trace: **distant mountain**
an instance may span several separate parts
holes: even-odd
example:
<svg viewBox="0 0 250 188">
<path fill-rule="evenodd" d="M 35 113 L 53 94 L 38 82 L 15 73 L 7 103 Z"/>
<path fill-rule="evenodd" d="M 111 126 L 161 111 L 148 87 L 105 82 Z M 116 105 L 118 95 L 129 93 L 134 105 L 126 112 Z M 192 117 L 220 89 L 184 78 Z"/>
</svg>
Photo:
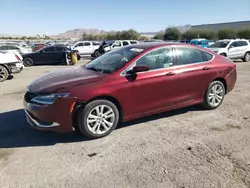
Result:
<svg viewBox="0 0 250 188">
<path fill-rule="evenodd" d="M 52 36 L 50 37 L 63 38 L 81 38 L 84 33 L 88 34 L 99 35 L 111 32 L 117 32 L 115 31 L 108 31 L 96 29 L 86 29 L 82 28 L 84 29 L 76 29 L 70 30 L 60 34 Z M 162 30 L 158 32 L 142 32 L 139 34 L 146 36 L 153 36 L 160 32 L 164 32 L 164 30 Z M 190 29 L 191 27 L 191 25 L 186 25 L 182 26 L 178 26 L 177 28 L 182 32 L 184 32 Z"/>
<path fill-rule="evenodd" d="M 84 29 L 77 29 L 69 30 L 64 33 L 61 33 L 57 35 L 52 36 L 50 37 L 65 38 L 81 38 L 84 33 L 89 34 L 95 35 L 99 35 L 104 34 L 110 32 L 116 32 L 114 31 L 108 31 L 96 29 L 86 29 L 82 28 Z"/>
</svg>

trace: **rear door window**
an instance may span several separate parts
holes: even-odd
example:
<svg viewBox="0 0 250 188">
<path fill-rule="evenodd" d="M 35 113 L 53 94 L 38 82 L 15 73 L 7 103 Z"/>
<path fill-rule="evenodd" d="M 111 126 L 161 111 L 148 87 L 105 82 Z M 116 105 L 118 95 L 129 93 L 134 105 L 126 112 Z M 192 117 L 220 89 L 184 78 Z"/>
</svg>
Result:
<svg viewBox="0 0 250 188">
<path fill-rule="evenodd" d="M 186 65 L 191 64 L 200 63 L 204 61 L 201 53 L 200 50 L 190 48 L 180 47 L 178 48 L 176 48 L 177 60 L 177 65 Z"/>
<path fill-rule="evenodd" d="M 0 46 L 0 50 L 6 50 L 7 49 L 6 46 Z"/>
<path fill-rule="evenodd" d="M 209 44 L 207 40 L 204 40 L 203 43 L 203 45 L 208 45 Z"/>
<path fill-rule="evenodd" d="M 243 46 L 247 46 L 249 44 L 245 41 L 238 41 L 238 43 L 237 43 L 239 47 Z"/>
<path fill-rule="evenodd" d="M 84 42 L 84 46 L 91 46 L 91 43 L 89 42 Z"/>
<path fill-rule="evenodd" d="M 81 47 L 85 45 L 83 43 L 79 43 L 74 46 L 76 47 Z"/>
<path fill-rule="evenodd" d="M 230 44 L 230 47 L 238 47 L 238 42 L 234 42 Z"/>
<path fill-rule="evenodd" d="M 130 41 L 130 44 L 137 44 L 137 41 Z"/>
<path fill-rule="evenodd" d="M 129 45 L 130 44 L 126 41 L 124 41 L 122 42 L 123 46 Z"/>
</svg>

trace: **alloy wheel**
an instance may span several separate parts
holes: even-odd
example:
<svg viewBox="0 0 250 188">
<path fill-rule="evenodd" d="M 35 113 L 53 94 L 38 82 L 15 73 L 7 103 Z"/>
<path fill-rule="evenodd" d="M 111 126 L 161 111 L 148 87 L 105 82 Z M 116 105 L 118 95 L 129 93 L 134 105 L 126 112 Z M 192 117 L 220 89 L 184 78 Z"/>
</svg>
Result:
<svg viewBox="0 0 250 188">
<path fill-rule="evenodd" d="M 7 76 L 8 78 L 8 73 L 5 67 L 0 66 L 0 82 L 1 82 L 5 80 L 6 80 Z"/>
<path fill-rule="evenodd" d="M 27 66 L 32 66 L 33 65 L 33 61 L 29 58 L 28 58 L 24 60 L 24 65 Z"/>
<path fill-rule="evenodd" d="M 213 85 L 213 86 L 209 92 L 208 97 L 208 101 L 212 107 L 216 107 L 219 106 L 222 101 L 225 94 L 224 88 L 220 85 L 218 84 L 217 84 Z"/>
<path fill-rule="evenodd" d="M 112 108 L 107 105 L 98 105 L 92 110 L 90 112 L 87 117 L 87 126 L 90 131 L 95 134 L 103 134 L 107 132 L 114 124 L 115 120 L 115 114 Z"/>
<path fill-rule="evenodd" d="M 246 62 L 250 61 L 250 53 L 246 53 L 245 57 L 245 61 L 248 61 Z"/>
</svg>

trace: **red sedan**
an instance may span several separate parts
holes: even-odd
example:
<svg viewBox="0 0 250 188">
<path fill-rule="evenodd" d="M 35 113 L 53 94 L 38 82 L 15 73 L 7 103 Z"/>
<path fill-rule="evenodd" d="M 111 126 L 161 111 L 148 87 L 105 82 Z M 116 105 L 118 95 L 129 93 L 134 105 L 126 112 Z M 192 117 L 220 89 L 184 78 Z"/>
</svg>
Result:
<svg viewBox="0 0 250 188">
<path fill-rule="evenodd" d="M 206 109 L 214 109 L 220 106 L 223 101 L 225 95 L 234 88 L 237 76 L 236 69 L 236 65 L 230 60 L 206 49 L 185 44 L 155 43 L 145 43 L 126 46 L 103 55 L 84 66 L 74 67 L 57 71 L 39 78 L 30 84 L 24 98 L 24 106 L 28 122 L 35 128 L 45 130 L 50 130 L 62 132 L 67 132 L 75 130 L 90 138 L 99 138 L 107 135 L 115 129 L 118 123 L 166 111 L 198 104 L 203 104 Z"/>
</svg>

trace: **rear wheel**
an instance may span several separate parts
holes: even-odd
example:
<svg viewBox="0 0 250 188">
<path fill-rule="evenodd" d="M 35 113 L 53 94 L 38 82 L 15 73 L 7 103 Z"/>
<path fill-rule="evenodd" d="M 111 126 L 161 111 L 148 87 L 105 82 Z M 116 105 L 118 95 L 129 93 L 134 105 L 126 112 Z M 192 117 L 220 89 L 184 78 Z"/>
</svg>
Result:
<svg viewBox="0 0 250 188">
<path fill-rule="evenodd" d="M 243 59 L 241 59 L 245 62 L 249 62 L 250 60 L 250 52 L 246 52 L 246 53 Z"/>
<path fill-rule="evenodd" d="M 119 112 L 116 106 L 111 102 L 107 100 L 96 100 L 89 103 L 83 108 L 79 111 L 76 118 L 77 118 L 77 123 L 75 127 L 76 131 L 77 131 L 86 136 L 89 138 L 93 139 L 100 138 L 106 136 L 112 132 L 116 127 L 118 123 L 119 119 Z"/>
<path fill-rule="evenodd" d="M 32 66 L 34 62 L 33 61 L 31 58 L 24 58 L 23 63 L 26 67 L 31 66 Z"/>
<path fill-rule="evenodd" d="M 207 109 L 215 109 L 219 107 L 222 104 L 225 94 L 226 93 L 224 84 L 220 81 L 212 81 L 214 82 L 210 83 L 205 94 L 204 101 L 204 107 Z"/>
<path fill-rule="evenodd" d="M 1 65 L 0 66 L 0 82 L 2 82 L 8 79 L 9 75 L 9 73 L 6 67 L 5 67 Z"/>
</svg>

